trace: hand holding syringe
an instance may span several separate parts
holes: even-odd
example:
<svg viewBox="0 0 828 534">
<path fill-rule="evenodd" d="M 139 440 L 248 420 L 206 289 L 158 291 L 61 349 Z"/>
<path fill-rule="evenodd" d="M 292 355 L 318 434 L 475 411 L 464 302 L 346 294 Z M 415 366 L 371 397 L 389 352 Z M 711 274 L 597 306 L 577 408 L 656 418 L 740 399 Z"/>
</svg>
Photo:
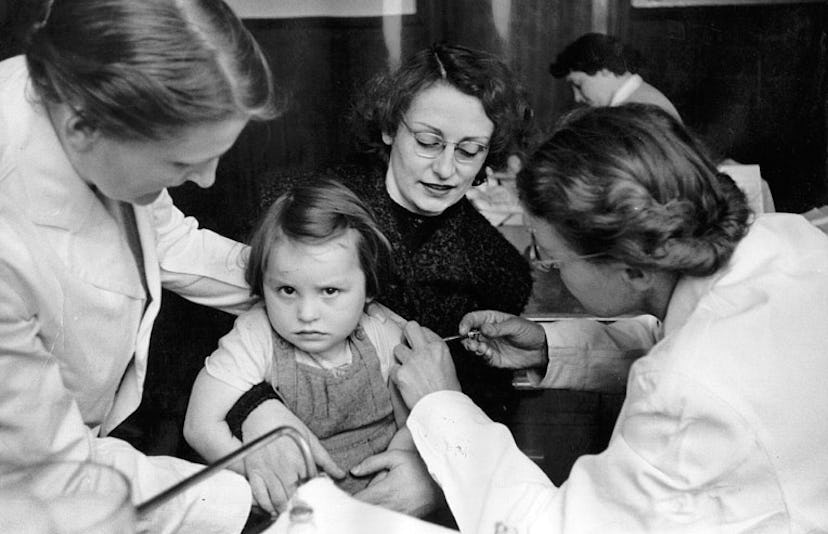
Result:
<svg viewBox="0 0 828 534">
<path fill-rule="evenodd" d="M 460 334 L 449 336 L 440 339 L 444 342 L 448 342 L 461 339 L 476 339 L 481 333 L 477 330 L 472 329 L 468 333 L 464 335 Z"/>
</svg>

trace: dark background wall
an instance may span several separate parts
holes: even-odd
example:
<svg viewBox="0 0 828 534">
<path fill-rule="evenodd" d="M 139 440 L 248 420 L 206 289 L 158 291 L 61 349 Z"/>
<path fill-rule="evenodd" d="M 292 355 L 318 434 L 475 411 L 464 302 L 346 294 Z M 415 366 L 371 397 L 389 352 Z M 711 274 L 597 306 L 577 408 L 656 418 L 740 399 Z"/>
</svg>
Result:
<svg viewBox="0 0 828 534">
<path fill-rule="evenodd" d="M 712 150 L 745 163 L 759 163 L 780 210 L 801 212 L 828 201 L 826 178 L 826 46 L 828 6 L 822 2 L 688 8 L 632 9 L 628 0 L 524 0 L 511 2 L 479 0 L 417 0 L 417 13 L 400 18 L 402 57 L 436 40 L 447 40 L 496 52 L 506 58 L 529 89 L 539 122 L 549 126 L 573 101 L 566 84 L 549 76 L 547 66 L 565 45 L 586 31 L 612 32 L 642 52 L 649 61 L 643 76 L 671 98 L 689 126 L 710 143 Z M 381 18 L 305 18 L 246 21 L 269 55 L 277 81 L 289 98 L 284 115 L 268 124 L 251 124 L 219 165 L 217 184 L 208 191 L 185 185 L 171 192 L 179 206 L 207 227 L 238 239 L 244 239 L 258 207 L 256 177 L 267 168 L 315 168 L 340 161 L 351 151 L 350 136 L 342 117 L 356 88 L 373 73 L 390 67 Z M 180 440 L 180 427 L 191 382 L 219 337 L 231 327 L 233 317 L 186 302 L 168 292 L 153 337 L 147 391 L 141 410 L 120 431 L 147 452 L 190 454 Z M 576 455 L 601 449 L 617 403 L 607 408 L 605 398 L 587 394 L 555 394 L 530 400 L 551 423 L 549 432 L 562 444 L 555 464 L 546 465 L 554 480 L 562 480 Z M 34 0 L 0 0 L 0 59 L 20 52 L 19 28 L 32 18 Z"/>
<path fill-rule="evenodd" d="M 828 52 L 826 34 L 828 10 L 825 3 L 666 9 L 636 9 L 630 11 L 626 34 L 628 42 L 644 53 L 650 60 L 646 78 L 669 95 L 686 120 L 719 154 L 747 163 L 760 163 L 763 176 L 769 183 L 779 211 L 802 212 L 826 202 L 826 115 Z"/>
</svg>

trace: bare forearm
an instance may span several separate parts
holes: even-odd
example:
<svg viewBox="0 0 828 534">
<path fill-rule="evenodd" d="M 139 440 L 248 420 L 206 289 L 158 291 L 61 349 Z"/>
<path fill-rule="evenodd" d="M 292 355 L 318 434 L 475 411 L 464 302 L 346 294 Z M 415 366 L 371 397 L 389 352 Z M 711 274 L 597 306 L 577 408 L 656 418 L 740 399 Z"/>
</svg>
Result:
<svg viewBox="0 0 828 534">
<path fill-rule="evenodd" d="M 243 439 L 248 441 L 264 434 L 275 428 L 286 425 L 295 427 L 300 430 L 306 430 L 305 424 L 283 404 L 279 400 L 271 399 L 263 402 L 253 409 L 242 424 Z"/>
<path fill-rule="evenodd" d="M 209 424 L 200 424 L 197 429 L 185 425 L 184 436 L 188 444 L 207 462 L 214 462 L 232 452 L 243 444 L 231 434 L 228 425 L 223 421 L 217 421 Z M 230 465 L 231 470 L 243 473 L 243 467 L 241 463 Z"/>
</svg>

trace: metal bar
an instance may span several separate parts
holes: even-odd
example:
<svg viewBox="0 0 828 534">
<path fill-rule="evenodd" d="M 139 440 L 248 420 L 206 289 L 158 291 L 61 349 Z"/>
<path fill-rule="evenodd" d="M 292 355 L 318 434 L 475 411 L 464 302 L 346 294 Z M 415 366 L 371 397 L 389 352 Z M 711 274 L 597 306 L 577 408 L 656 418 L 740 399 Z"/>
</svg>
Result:
<svg viewBox="0 0 828 534">
<path fill-rule="evenodd" d="M 173 497 L 195 485 L 231 464 L 235 461 L 260 448 L 279 436 L 285 435 L 294 441 L 302 454 L 306 468 L 306 480 L 315 478 L 318 473 L 308 444 L 304 438 L 295 428 L 288 426 L 281 426 L 244 445 L 238 449 L 213 463 L 203 469 L 137 506 L 135 511 L 139 515 L 147 513 Z"/>
</svg>

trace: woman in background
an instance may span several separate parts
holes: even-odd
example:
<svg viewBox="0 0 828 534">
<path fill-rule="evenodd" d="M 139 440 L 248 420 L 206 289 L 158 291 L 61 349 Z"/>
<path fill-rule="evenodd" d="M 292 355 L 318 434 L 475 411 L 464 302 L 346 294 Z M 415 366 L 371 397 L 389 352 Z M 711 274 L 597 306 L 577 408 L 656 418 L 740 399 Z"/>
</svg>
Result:
<svg viewBox="0 0 828 534">
<path fill-rule="evenodd" d="M 166 189 L 190 181 L 204 188 L 213 185 L 218 158 L 231 147 L 248 121 L 275 117 L 271 72 L 260 48 L 227 5 L 218 0 L 56 0 L 32 33 L 24 55 L 0 62 L 0 255 L 0 465 L 0 470 L 52 460 L 94 461 L 117 467 L 131 481 L 133 502 L 145 501 L 201 468 L 197 465 L 171 457 L 148 457 L 108 434 L 140 405 L 151 330 L 160 306 L 162 286 L 196 302 L 239 314 L 253 303 L 243 274 L 242 245 L 198 228 L 175 207 Z M 141 520 L 137 530 L 156 532 L 239 532 L 250 508 L 250 488 L 241 476 L 225 471 L 175 498 Z"/>
<path fill-rule="evenodd" d="M 557 57 L 555 62 L 550 65 L 550 73 L 557 78 L 565 77 L 573 92 L 575 102 L 593 107 L 608 106 L 616 106 L 626 103 L 643 103 L 657 105 L 681 121 L 680 116 L 674 105 L 661 91 L 644 81 L 638 73 L 641 62 L 641 55 L 621 42 L 615 37 L 599 33 L 587 33 L 568 45 Z"/>
</svg>

